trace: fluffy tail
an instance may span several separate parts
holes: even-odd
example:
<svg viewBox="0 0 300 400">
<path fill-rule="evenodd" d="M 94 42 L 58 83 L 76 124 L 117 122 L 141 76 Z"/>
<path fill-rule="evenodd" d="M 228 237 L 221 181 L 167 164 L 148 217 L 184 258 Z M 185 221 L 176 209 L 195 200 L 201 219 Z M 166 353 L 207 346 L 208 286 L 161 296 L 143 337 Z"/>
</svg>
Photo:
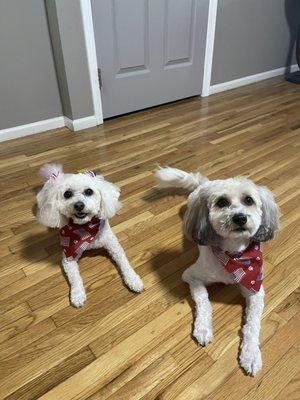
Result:
<svg viewBox="0 0 300 400">
<path fill-rule="evenodd" d="M 177 169 L 175 168 L 167 167 L 161 168 L 160 166 L 155 172 L 155 177 L 160 187 L 170 187 L 181 188 L 191 192 L 196 189 L 199 185 L 208 180 L 209 179 L 199 173 L 188 173 L 182 170 Z"/>
</svg>

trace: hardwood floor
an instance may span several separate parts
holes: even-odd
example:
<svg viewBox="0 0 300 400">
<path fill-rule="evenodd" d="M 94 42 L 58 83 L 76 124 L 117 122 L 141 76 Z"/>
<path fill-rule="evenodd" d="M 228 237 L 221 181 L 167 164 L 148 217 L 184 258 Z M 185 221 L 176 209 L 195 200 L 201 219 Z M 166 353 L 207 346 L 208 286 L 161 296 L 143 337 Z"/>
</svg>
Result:
<svg viewBox="0 0 300 400">
<path fill-rule="evenodd" d="M 1 309 L 0 348 L 0 399 L 36 399 L 67 400 L 71 399 L 166 400 L 230 399 L 295 400 L 300 398 L 299 242 L 300 92 L 298 86 L 277 78 L 206 98 L 193 98 L 110 120 L 102 126 L 73 134 L 65 128 L 0 144 L 1 227 L 0 232 L 0 305 Z M 282 214 L 281 230 L 275 240 L 264 245 L 266 302 L 261 331 L 263 370 L 254 378 L 244 375 L 237 362 L 243 300 L 235 288 L 217 284 L 209 289 L 213 307 L 214 342 L 205 348 L 198 347 L 191 337 L 192 311 L 193 306 L 187 286 L 181 280 L 181 273 L 196 259 L 197 251 L 193 244 L 183 239 L 181 228 L 181 215 L 186 200 L 184 196 L 155 192 L 152 172 L 157 163 L 171 165 L 191 171 L 199 168 L 211 178 L 221 178 L 241 174 L 270 187 L 276 195 Z M 133 266 L 144 280 L 146 291 L 139 295 L 131 293 L 125 288 L 111 260 L 102 252 L 87 252 L 79 262 L 88 297 L 85 307 L 79 310 L 70 307 L 68 296 L 69 289 L 59 267 L 60 255 L 57 232 L 40 226 L 33 216 L 35 192 L 40 183 L 37 173 L 41 164 L 50 161 L 63 163 L 67 172 L 93 168 L 121 187 L 123 207 L 111 222 Z"/>
</svg>

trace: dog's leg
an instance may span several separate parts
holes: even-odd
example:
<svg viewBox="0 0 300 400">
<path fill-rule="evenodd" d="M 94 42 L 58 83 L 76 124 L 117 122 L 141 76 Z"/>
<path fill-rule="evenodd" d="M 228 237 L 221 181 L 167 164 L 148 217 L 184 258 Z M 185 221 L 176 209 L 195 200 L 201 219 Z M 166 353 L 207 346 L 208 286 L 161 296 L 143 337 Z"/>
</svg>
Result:
<svg viewBox="0 0 300 400">
<path fill-rule="evenodd" d="M 67 276 L 70 286 L 70 298 L 72 305 L 78 308 L 83 306 L 86 299 L 86 295 L 82 279 L 80 275 L 79 269 L 78 265 L 76 261 L 68 261 L 63 255 L 62 265 L 65 272 Z"/>
<path fill-rule="evenodd" d="M 109 226 L 106 233 L 104 241 L 102 243 L 103 247 L 106 248 L 109 253 L 118 266 L 122 277 L 125 283 L 132 291 L 137 292 L 141 292 L 144 288 L 143 283 L 141 279 L 138 274 L 134 271 L 129 262 L 124 251 L 117 238 Z"/>
<path fill-rule="evenodd" d="M 259 340 L 261 316 L 264 308 L 264 290 L 262 285 L 260 291 L 255 294 L 249 294 L 245 289 L 241 288 L 243 294 L 246 299 L 246 308 L 245 323 L 242 329 L 243 335 L 239 360 L 241 365 L 248 374 L 254 375 L 262 368 L 262 360 L 259 345 Z"/>
<path fill-rule="evenodd" d="M 191 295 L 196 305 L 196 314 L 194 324 L 193 335 L 201 346 L 205 346 L 212 341 L 213 337 L 212 324 L 212 308 L 208 297 L 208 293 L 206 288 L 203 282 L 194 276 L 193 271 L 195 267 L 196 270 L 196 264 L 194 264 L 185 271 L 182 276 L 182 279 L 189 284 Z"/>
</svg>

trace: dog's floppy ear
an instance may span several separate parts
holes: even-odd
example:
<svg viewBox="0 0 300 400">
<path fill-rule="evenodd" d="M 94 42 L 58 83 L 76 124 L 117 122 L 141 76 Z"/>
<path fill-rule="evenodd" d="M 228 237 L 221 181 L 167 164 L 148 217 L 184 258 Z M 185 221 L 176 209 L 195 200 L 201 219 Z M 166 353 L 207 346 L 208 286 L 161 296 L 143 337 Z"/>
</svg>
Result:
<svg viewBox="0 0 300 400">
<path fill-rule="evenodd" d="M 121 205 L 119 201 L 120 193 L 120 189 L 116 185 L 105 180 L 103 176 L 97 175 L 92 171 L 88 171 L 88 174 L 94 178 L 101 197 L 100 214 L 100 218 L 107 219 L 113 217 L 119 209 Z"/>
<path fill-rule="evenodd" d="M 208 194 L 206 188 L 200 187 L 190 194 L 188 199 L 187 210 L 184 217 L 184 230 L 185 234 L 189 239 L 194 241 L 200 245 L 206 246 L 207 245 L 211 245 L 218 242 L 219 237 L 213 228 L 210 222 L 209 217 L 209 211 L 207 202 Z"/>
<path fill-rule="evenodd" d="M 38 208 L 37 213 L 37 217 L 40 223 L 48 227 L 53 227 L 51 228 L 59 227 L 60 223 L 60 215 L 58 209 L 58 183 L 62 177 L 63 171 L 61 165 L 51 164 L 44 164 L 40 170 L 40 174 L 46 181 L 42 189 L 37 195 L 37 204 Z"/>
<path fill-rule="evenodd" d="M 267 188 L 263 186 L 257 186 L 260 197 L 262 204 L 262 217 L 261 224 L 252 239 L 256 241 L 264 242 L 270 240 L 274 237 L 275 232 L 279 229 L 279 210 L 277 206 L 275 201 L 274 196 L 271 191 Z"/>
</svg>

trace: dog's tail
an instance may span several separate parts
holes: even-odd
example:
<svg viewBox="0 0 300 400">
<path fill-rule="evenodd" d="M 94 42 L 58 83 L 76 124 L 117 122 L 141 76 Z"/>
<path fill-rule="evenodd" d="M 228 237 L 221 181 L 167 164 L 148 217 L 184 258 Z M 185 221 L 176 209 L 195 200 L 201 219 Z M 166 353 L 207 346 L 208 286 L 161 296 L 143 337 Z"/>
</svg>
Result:
<svg viewBox="0 0 300 400">
<path fill-rule="evenodd" d="M 199 185 L 208 180 L 209 179 L 198 172 L 194 173 L 188 173 L 182 170 L 174 168 L 168 167 L 159 167 L 155 172 L 155 177 L 160 187 L 166 188 L 170 187 L 177 188 L 181 188 L 191 192 L 196 189 Z"/>
</svg>

